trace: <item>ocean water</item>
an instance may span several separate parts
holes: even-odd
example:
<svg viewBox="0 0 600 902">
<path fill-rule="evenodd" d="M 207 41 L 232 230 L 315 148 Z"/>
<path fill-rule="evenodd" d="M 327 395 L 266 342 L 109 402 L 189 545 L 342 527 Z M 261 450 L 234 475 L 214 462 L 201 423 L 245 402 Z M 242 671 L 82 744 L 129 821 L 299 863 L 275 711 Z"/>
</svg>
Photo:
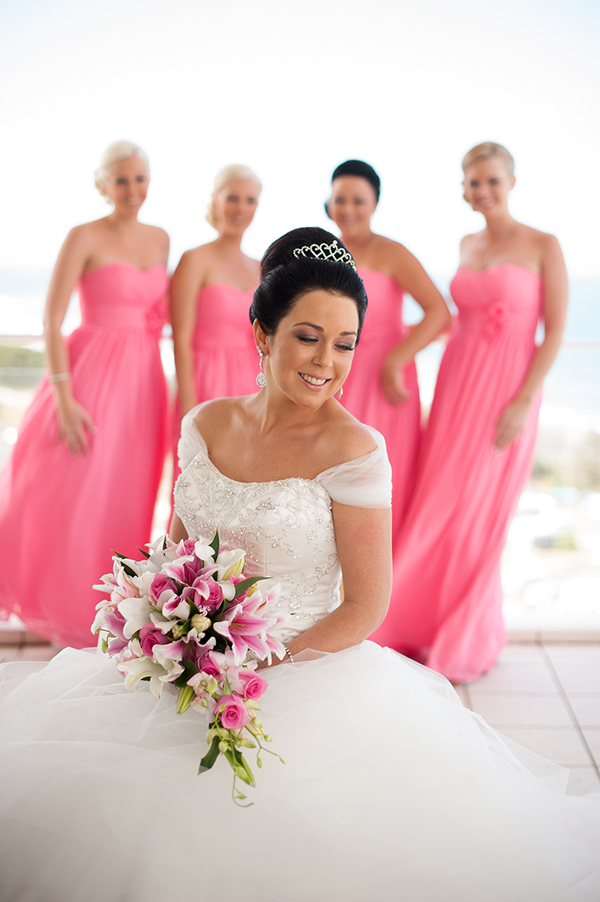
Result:
<svg viewBox="0 0 600 902">
<path fill-rule="evenodd" d="M 600 279 L 572 279 L 571 284 L 571 297 L 563 348 L 545 382 L 544 403 L 558 410 L 565 409 L 600 418 Z M 34 270 L 0 270 L 0 344 L 3 336 L 41 336 L 44 299 L 51 271 Z M 435 344 L 417 356 L 424 400 L 427 404 L 432 394 L 442 349 L 440 344 Z M 80 322 L 77 299 L 75 294 L 70 303 L 64 326 L 64 332 L 71 332 Z M 421 316 L 421 310 L 411 298 L 407 298 L 405 312 L 406 322 L 417 322 Z M 445 297 L 449 297 L 449 278 L 441 277 L 435 280 Z"/>
</svg>

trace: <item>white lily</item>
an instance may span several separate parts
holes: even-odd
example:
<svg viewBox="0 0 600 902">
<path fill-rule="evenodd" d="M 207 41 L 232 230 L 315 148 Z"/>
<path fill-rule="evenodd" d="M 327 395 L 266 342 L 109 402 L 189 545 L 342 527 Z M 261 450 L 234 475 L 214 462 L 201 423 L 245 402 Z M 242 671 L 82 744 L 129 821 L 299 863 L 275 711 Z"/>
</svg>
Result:
<svg viewBox="0 0 600 902">
<path fill-rule="evenodd" d="M 220 552 L 216 561 L 218 568 L 216 576 L 217 580 L 221 583 L 227 581 L 231 576 L 238 577 L 242 574 L 245 561 L 245 552 L 240 549 L 232 549 L 234 550 Z"/>
<path fill-rule="evenodd" d="M 150 689 L 157 698 L 161 697 L 163 685 L 162 677 L 166 676 L 165 668 L 158 663 L 145 657 L 140 658 L 134 658 L 117 663 L 118 670 L 125 675 L 125 685 L 127 689 L 131 691 L 139 680 L 150 676 Z"/>
<path fill-rule="evenodd" d="M 201 539 L 196 542 L 194 549 L 196 555 L 200 560 L 206 564 L 214 560 L 214 549 Z"/>
<path fill-rule="evenodd" d="M 118 610 L 125 619 L 126 623 L 123 629 L 124 636 L 129 639 L 146 624 L 150 622 L 150 606 L 148 597 L 140 598 L 131 597 L 123 600 L 118 604 Z"/>
</svg>

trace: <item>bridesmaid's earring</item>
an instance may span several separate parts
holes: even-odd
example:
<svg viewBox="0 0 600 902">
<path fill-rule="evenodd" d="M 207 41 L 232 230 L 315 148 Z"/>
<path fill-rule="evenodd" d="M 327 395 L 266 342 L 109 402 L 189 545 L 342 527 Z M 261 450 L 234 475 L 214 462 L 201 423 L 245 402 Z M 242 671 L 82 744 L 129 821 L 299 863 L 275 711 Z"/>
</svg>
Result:
<svg viewBox="0 0 600 902">
<path fill-rule="evenodd" d="M 341 400 L 343 393 L 343 387 L 340 387 L 339 391 L 337 394 L 338 400 Z"/>
<path fill-rule="evenodd" d="M 256 377 L 256 383 L 260 389 L 266 387 L 267 383 L 267 379 L 263 371 L 263 367 L 264 355 L 261 349 L 257 345 L 257 350 L 259 355 L 260 361 L 259 365 L 260 369 L 259 373 Z"/>
</svg>

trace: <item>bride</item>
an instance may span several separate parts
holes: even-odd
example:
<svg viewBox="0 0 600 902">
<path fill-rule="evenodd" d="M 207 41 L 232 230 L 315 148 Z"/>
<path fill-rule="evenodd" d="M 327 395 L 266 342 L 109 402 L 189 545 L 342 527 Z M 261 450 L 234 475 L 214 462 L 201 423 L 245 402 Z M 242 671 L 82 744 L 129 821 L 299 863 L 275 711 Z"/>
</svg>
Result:
<svg viewBox="0 0 600 902">
<path fill-rule="evenodd" d="M 455 902 L 575 902 L 598 899 L 599 860 L 586 844 L 600 817 L 592 804 L 564 806 L 564 772 L 500 737 L 461 704 L 447 680 L 396 653 L 363 640 L 382 622 L 390 592 L 390 470 L 381 436 L 356 421 L 336 402 L 360 335 L 367 299 L 350 255 L 327 231 L 299 228 L 275 242 L 266 253 L 251 312 L 262 377 L 256 395 L 208 402 L 190 411 L 183 421 L 173 538 L 220 535 L 222 545 L 245 548 L 247 573 L 266 575 L 281 585 L 282 638 L 286 659 L 262 670 L 269 682 L 260 715 L 286 765 L 267 755 L 250 808 L 241 811 L 230 802 L 230 768 L 221 760 L 210 772 L 195 776 L 205 725 L 191 712 L 177 717 L 173 694 L 156 700 L 145 687 L 128 694 L 113 662 L 95 651 L 64 650 L 47 665 L 5 664 L 0 720 L 0 897 L 6 902 L 168 902 L 177 898 L 254 902 Z M 338 594 L 343 572 L 344 602 Z"/>
</svg>

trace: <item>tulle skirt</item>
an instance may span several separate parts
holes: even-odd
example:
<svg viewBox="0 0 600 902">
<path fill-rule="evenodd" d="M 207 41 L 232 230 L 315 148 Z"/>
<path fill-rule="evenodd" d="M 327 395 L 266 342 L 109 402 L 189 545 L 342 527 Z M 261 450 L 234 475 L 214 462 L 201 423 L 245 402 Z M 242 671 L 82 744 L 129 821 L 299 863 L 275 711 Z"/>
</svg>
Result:
<svg viewBox="0 0 600 902">
<path fill-rule="evenodd" d="M 354 649 L 271 670 L 261 716 L 284 763 L 266 754 L 262 770 L 253 765 L 258 787 L 246 790 L 253 807 L 238 808 L 231 799 L 232 772 L 222 758 L 212 770 L 197 777 L 198 760 L 205 752 L 206 721 L 191 710 L 178 717 L 170 690 L 158 701 L 142 683 L 129 694 L 112 661 L 94 651 L 65 650 L 47 665 L 4 664 L 0 713 L 0 816 L 0 898 L 5 902 L 161 902 L 178 899 L 260 902 L 398 902 L 591 902 L 600 898 L 599 860 L 592 849 L 600 815 L 599 803 L 563 797 L 566 772 L 506 741 L 462 705 L 450 685 L 441 677 L 388 650 L 367 641 Z"/>
</svg>

